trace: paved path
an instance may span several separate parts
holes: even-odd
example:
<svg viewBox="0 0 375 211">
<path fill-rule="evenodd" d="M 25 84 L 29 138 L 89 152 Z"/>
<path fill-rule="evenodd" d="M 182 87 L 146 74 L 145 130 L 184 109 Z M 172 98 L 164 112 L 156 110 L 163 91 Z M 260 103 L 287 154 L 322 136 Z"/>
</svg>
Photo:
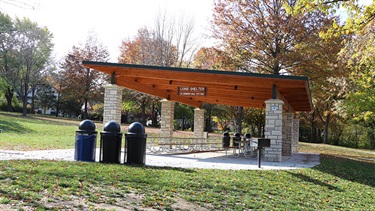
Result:
<svg viewBox="0 0 375 211">
<path fill-rule="evenodd" d="M 182 154 L 154 154 L 146 153 L 146 166 L 163 166 L 183 168 L 195 168 L 218 169 L 247 170 L 254 169 L 258 169 L 258 158 L 247 158 L 234 156 L 232 155 L 226 156 L 223 150 L 216 152 L 206 152 Z M 66 150 L 51 150 L 29 151 L 18 151 L 0 150 L 0 160 L 29 159 L 61 160 L 68 161 L 74 161 L 74 149 L 68 149 Z M 293 169 L 304 168 L 310 168 L 320 164 L 320 156 L 316 154 L 298 153 L 290 157 L 283 157 L 282 162 L 261 162 L 261 170 Z M 100 160 L 98 154 L 99 150 L 97 148 L 96 155 L 96 161 Z M 125 155 L 122 152 L 122 157 Z"/>
</svg>

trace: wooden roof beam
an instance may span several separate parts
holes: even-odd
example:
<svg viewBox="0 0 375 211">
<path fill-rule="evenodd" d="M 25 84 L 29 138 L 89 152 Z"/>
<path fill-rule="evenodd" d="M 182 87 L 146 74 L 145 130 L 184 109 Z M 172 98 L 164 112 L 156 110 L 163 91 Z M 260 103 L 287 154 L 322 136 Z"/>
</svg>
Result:
<svg viewBox="0 0 375 211">
<path fill-rule="evenodd" d="M 181 97 L 172 92 L 168 92 L 168 90 L 160 90 L 149 85 L 140 84 L 139 82 L 129 81 L 123 81 L 122 79 L 118 79 L 117 82 L 118 85 L 134 90 L 138 91 L 162 98 L 164 98 L 172 101 L 176 101 L 189 105 L 199 108 L 201 107 L 202 103 L 199 101 L 184 97 Z"/>
<path fill-rule="evenodd" d="M 283 110 L 290 112 L 294 112 L 294 110 L 292 106 L 291 106 L 289 102 L 282 93 L 278 90 L 277 91 L 277 86 L 274 84 L 273 83 L 272 98 L 276 99 L 275 98 L 282 100 L 284 102 L 283 106 Z"/>
</svg>

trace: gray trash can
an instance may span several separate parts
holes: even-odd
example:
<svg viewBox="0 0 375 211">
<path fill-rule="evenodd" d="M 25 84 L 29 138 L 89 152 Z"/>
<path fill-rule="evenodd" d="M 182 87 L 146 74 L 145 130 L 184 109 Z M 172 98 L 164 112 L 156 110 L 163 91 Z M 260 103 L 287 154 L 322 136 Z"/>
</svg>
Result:
<svg viewBox="0 0 375 211">
<path fill-rule="evenodd" d="M 80 123 L 79 128 L 76 132 L 75 144 L 75 148 L 74 159 L 77 161 L 82 161 L 95 162 L 96 152 L 96 141 L 97 133 L 95 130 L 95 124 L 90 120 L 85 120 Z"/>
<path fill-rule="evenodd" d="M 126 153 L 124 160 L 124 163 L 129 164 L 145 164 L 146 156 L 146 141 L 147 135 L 145 134 L 145 130 L 143 125 L 142 124 L 138 122 L 134 122 L 129 126 L 128 131 L 125 135 L 125 139 Z"/>
<path fill-rule="evenodd" d="M 238 147 L 239 145 L 239 143 L 235 143 L 235 141 L 241 141 L 241 137 L 240 133 L 235 133 L 233 137 L 232 138 L 232 142 L 233 140 L 232 145 L 233 146 Z"/>
<path fill-rule="evenodd" d="M 224 132 L 226 133 L 223 133 L 222 140 L 222 147 L 224 148 L 228 148 L 230 145 L 230 136 L 228 132 Z"/>
<path fill-rule="evenodd" d="M 108 121 L 110 122 L 106 123 L 103 129 L 103 132 L 100 133 L 100 147 L 99 162 L 108 163 L 120 163 L 121 161 L 121 147 L 122 137 L 121 128 L 119 124 L 117 122 L 113 121 Z"/>
</svg>

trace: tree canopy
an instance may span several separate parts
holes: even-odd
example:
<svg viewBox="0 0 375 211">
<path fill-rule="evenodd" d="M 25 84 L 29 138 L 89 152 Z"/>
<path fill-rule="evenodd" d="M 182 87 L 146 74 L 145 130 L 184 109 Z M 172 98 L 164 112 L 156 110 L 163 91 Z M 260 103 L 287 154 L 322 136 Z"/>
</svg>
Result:
<svg viewBox="0 0 375 211">
<path fill-rule="evenodd" d="M 93 103 L 102 101 L 103 97 L 103 89 L 102 85 L 108 83 L 109 77 L 103 73 L 93 69 L 84 67 L 81 62 L 85 60 L 91 61 L 108 62 L 109 54 L 106 48 L 99 42 L 94 34 L 90 34 L 87 39 L 84 45 L 80 46 L 73 46 L 71 51 L 64 59 L 60 66 L 61 70 L 58 72 L 62 77 L 62 92 L 64 93 L 67 100 L 72 99 L 77 99 L 83 107 L 83 118 L 88 118 L 88 104 L 90 100 Z"/>
</svg>

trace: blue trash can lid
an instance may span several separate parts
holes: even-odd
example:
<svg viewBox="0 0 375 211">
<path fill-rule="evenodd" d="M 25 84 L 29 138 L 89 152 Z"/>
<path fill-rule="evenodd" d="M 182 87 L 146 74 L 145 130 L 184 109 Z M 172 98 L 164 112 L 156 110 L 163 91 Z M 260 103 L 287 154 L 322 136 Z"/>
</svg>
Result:
<svg viewBox="0 0 375 211">
<path fill-rule="evenodd" d="M 121 131 L 121 127 L 120 126 L 117 122 L 113 121 L 110 121 L 106 123 L 103 129 L 106 132 L 110 132 L 117 133 Z"/>
<path fill-rule="evenodd" d="M 144 126 L 140 123 L 139 122 L 135 122 L 131 124 L 128 129 L 128 134 L 145 134 L 145 130 Z"/>
<path fill-rule="evenodd" d="M 95 131 L 96 128 L 94 122 L 91 122 L 93 121 L 86 119 L 88 120 L 84 120 L 80 123 L 79 128 L 80 131 Z"/>
</svg>

